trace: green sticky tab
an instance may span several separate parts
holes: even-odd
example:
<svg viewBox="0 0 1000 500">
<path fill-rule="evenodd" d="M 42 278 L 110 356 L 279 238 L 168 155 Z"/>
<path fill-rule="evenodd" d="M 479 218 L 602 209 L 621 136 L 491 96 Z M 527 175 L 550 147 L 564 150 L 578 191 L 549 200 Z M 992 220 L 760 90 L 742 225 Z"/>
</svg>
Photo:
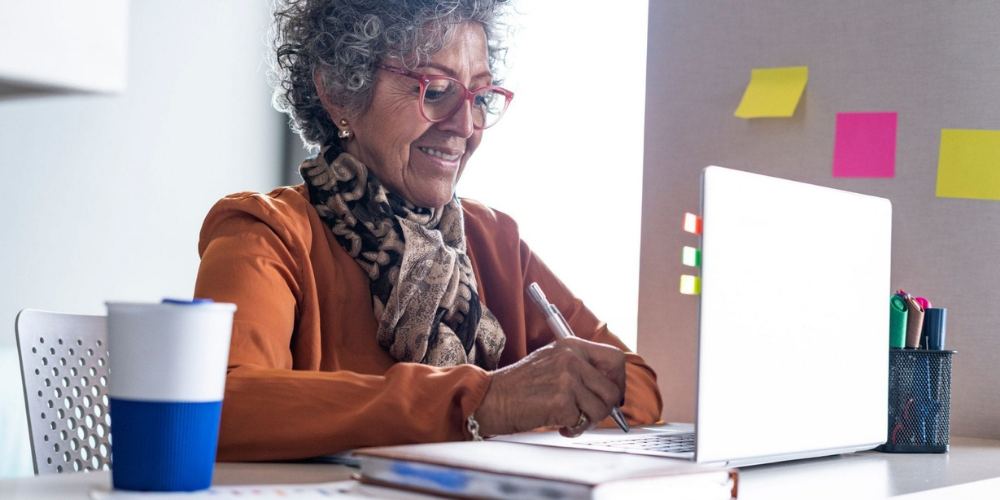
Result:
<svg viewBox="0 0 1000 500">
<path fill-rule="evenodd" d="M 701 252 L 699 249 L 687 246 L 684 246 L 683 249 L 682 261 L 684 265 L 695 267 L 699 267 L 701 264 Z"/>
</svg>

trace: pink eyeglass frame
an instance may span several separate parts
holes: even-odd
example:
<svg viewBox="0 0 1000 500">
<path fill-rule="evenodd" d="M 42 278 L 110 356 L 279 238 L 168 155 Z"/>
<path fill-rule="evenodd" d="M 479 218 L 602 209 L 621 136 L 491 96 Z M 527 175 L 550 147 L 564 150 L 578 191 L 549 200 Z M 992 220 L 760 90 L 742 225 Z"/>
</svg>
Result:
<svg viewBox="0 0 1000 500">
<path fill-rule="evenodd" d="M 485 127 L 477 125 L 473 122 L 474 130 L 484 130 L 496 124 L 502 117 L 515 93 L 501 87 L 491 85 L 470 89 L 456 79 L 442 75 L 425 75 L 397 67 L 380 63 L 375 63 L 377 68 L 391 72 L 417 80 L 420 85 L 419 109 L 423 118 L 432 123 L 438 123 L 446 120 L 452 116 L 461 108 L 463 103 L 468 101 L 471 106 L 475 106 L 473 99 L 478 92 L 485 89 L 498 91 L 506 96 L 504 106 L 493 123 Z M 465 90 L 465 96 L 457 102 L 456 106 L 442 118 L 435 120 L 430 119 L 424 111 L 423 103 L 427 85 L 434 80 L 448 80 L 454 82 L 461 88 Z"/>
</svg>

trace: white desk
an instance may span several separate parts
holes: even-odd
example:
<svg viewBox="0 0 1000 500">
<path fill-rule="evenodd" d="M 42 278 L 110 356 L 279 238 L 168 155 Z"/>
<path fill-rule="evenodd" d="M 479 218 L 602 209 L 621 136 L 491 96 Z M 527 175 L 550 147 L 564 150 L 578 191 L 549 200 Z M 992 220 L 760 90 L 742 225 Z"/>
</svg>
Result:
<svg viewBox="0 0 1000 500">
<path fill-rule="evenodd" d="M 217 463 L 212 484 L 219 485 L 265 484 L 295 484 L 332 482 L 348 479 L 357 470 L 345 466 L 321 464 L 268 463 Z M 0 500 L 90 500 L 89 492 L 93 488 L 110 488 L 111 476 L 108 471 L 86 473 L 56 474 L 42 476 L 18 478 L 0 481 Z"/>
<path fill-rule="evenodd" d="M 924 500 L 950 498 L 1000 498 L 1000 441 L 952 437 L 949 454 L 888 454 L 869 452 L 743 468 L 740 473 L 739 498 L 743 500 L 820 499 L 837 499 L 858 500 L 900 497 L 910 500 Z M 265 464 L 217 464 L 214 483 L 218 485 L 322 483 L 347 479 L 354 470 L 342 465 L 269 463 Z M 111 475 L 106 472 L 39 476 L 0 481 L 0 500 L 86 500 L 92 487 L 109 488 Z"/>
<path fill-rule="evenodd" d="M 1000 441 L 951 437 L 951 452 L 944 454 L 888 454 L 871 451 L 830 457 L 742 468 L 740 472 L 740 500 L 779 499 L 839 499 L 856 500 L 877 499 L 904 496 L 908 499 L 943 498 L 1000 498 Z M 964 494 L 972 491 L 993 492 L 988 495 Z"/>
</svg>

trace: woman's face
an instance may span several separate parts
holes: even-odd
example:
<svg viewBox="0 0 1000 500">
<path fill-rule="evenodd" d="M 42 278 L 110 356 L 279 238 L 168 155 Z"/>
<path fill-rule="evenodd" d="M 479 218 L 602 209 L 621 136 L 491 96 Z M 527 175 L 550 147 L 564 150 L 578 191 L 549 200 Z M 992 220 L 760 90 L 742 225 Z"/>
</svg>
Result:
<svg viewBox="0 0 1000 500">
<path fill-rule="evenodd" d="M 419 111 L 419 81 L 381 69 L 376 80 L 373 100 L 369 109 L 359 116 L 349 117 L 349 128 L 356 136 L 345 144 L 345 150 L 368 166 L 387 189 L 420 207 L 442 207 L 453 197 L 454 189 L 469 159 L 481 141 L 483 131 L 474 129 L 468 101 L 452 116 L 438 123 L 429 123 Z M 482 27 L 474 22 L 455 26 L 444 47 L 421 66 L 414 68 L 415 72 L 428 75 L 444 75 L 457 79 L 469 89 L 491 84 L 492 78 L 489 70 L 486 38 Z M 388 65 L 403 66 L 399 61 L 387 60 Z M 340 116 L 332 115 L 333 122 L 339 123 Z"/>
</svg>

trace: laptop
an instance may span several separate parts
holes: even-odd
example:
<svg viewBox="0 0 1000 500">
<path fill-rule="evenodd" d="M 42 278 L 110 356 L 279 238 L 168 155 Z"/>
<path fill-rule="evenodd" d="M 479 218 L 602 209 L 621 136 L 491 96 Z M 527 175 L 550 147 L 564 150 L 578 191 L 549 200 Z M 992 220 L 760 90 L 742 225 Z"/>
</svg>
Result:
<svg viewBox="0 0 1000 500">
<path fill-rule="evenodd" d="M 703 170 L 701 190 L 702 236 L 701 292 L 699 298 L 695 423 L 640 427 L 627 434 L 617 429 L 598 429 L 571 440 L 553 432 L 524 433 L 497 438 L 512 441 L 688 459 L 703 463 L 743 466 L 853 452 L 874 448 L 886 440 L 891 236 L 891 203 L 885 199 L 710 165 Z"/>
</svg>

